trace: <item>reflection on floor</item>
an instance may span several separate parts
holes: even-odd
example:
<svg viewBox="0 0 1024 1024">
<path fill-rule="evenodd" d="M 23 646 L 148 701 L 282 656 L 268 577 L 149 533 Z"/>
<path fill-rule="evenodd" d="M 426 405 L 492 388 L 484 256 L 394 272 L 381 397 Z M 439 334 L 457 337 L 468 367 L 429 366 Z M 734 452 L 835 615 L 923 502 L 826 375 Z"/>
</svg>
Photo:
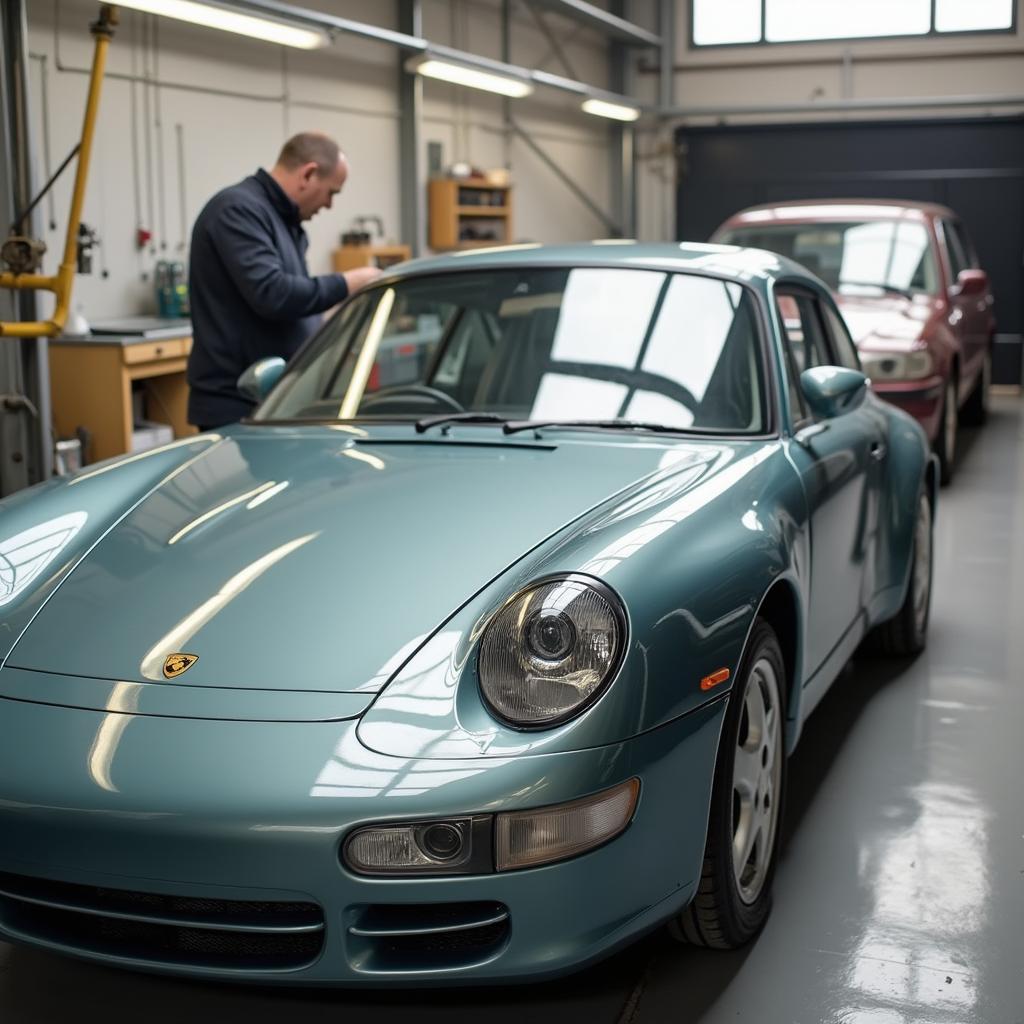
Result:
<svg viewBox="0 0 1024 1024">
<path fill-rule="evenodd" d="M 194 1020 L 320 1022 L 371 1012 L 376 1024 L 415 1018 L 418 1024 L 487 1019 L 488 1024 L 561 1021 L 703 1024 L 1024 1024 L 1024 675 L 1024 401 L 1001 397 L 985 430 L 964 433 L 956 482 L 942 492 L 936 531 L 936 587 L 929 647 L 914 663 L 856 662 L 814 714 L 791 764 L 783 858 L 777 875 L 775 908 L 762 936 L 748 949 L 728 955 L 675 947 L 658 933 L 598 967 L 558 983 L 506 990 L 379 994 L 259 989 L 191 983 L 117 971 L 0 943 L 0 1020 L 7 1024 L 47 1024 L 78 1018 L 158 1024 Z"/>
</svg>

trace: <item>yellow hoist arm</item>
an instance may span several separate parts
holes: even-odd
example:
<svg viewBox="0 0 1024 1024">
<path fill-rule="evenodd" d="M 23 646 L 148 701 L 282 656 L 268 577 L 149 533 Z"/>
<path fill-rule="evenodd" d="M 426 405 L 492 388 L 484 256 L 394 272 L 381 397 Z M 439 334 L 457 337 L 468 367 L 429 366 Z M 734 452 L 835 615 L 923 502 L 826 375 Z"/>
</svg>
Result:
<svg viewBox="0 0 1024 1024">
<path fill-rule="evenodd" d="M 57 337 L 63 329 L 68 314 L 77 263 L 77 239 L 90 161 L 108 46 L 117 24 L 117 7 L 103 3 L 98 20 L 89 27 L 95 41 L 93 59 L 65 243 L 64 256 L 56 275 L 0 273 L 0 287 L 18 290 L 40 290 L 54 292 L 56 303 L 51 319 L 47 321 L 0 322 L 0 335 L 19 338 Z"/>
</svg>

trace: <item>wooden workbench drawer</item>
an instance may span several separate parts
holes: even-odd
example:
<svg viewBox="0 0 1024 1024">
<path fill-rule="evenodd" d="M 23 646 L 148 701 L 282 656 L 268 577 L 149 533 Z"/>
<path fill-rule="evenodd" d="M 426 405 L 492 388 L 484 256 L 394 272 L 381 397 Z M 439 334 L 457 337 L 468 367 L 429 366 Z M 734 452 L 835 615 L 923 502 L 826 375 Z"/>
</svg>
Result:
<svg viewBox="0 0 1024 1024">
<path fill-rule="evenodd" d="M 188 338 L 176 338 L 129 345 L 125 345 L 122 350 L 122 359 L 125 364 L 134 364 L 150 362 L 163 359 L 175 358 L 187 355 L 190 347 Z"/>
</svg>

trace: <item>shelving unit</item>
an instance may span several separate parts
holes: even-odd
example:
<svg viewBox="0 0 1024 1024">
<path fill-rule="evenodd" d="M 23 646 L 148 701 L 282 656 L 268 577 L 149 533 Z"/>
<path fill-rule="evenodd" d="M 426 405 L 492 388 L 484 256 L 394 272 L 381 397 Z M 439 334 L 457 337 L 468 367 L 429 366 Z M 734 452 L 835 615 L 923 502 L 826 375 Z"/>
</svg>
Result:
<svg viewBox="0 0 1024 1024">
<path fill-rule="evenodd" d="M 403 244 L 382 245 L 367 244 L 363 245 L 344 245 L 332 251 L 332 269 L 337 273 L 362 267 L 375 267 L 384 269 L 411 258 L 411 247 Z"/>
<path fill-rule="evenodd" d="M 484 179 L 458 179 L 440 178 L 429 181 L 429 243 L 431 248 L 439 251 L 471 248 L 512 242 L 512 185 L 494 185 Z"/>
</svg>

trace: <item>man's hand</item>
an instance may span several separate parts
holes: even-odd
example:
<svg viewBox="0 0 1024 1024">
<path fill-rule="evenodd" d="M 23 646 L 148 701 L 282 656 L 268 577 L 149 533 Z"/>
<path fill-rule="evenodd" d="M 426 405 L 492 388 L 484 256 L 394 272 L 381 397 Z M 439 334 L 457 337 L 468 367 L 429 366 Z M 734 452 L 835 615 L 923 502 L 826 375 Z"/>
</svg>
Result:
<svg viewBox="0 0 1024 1024">
<path fill-rule="evenodd" d="M 381 275 L 382 271 L 375 267 L 362 267 L 346 271 L 342 274 L 348 286 L 349 294 L 353 293 L 366 286 L 376 279 Z"/>
</svg>

